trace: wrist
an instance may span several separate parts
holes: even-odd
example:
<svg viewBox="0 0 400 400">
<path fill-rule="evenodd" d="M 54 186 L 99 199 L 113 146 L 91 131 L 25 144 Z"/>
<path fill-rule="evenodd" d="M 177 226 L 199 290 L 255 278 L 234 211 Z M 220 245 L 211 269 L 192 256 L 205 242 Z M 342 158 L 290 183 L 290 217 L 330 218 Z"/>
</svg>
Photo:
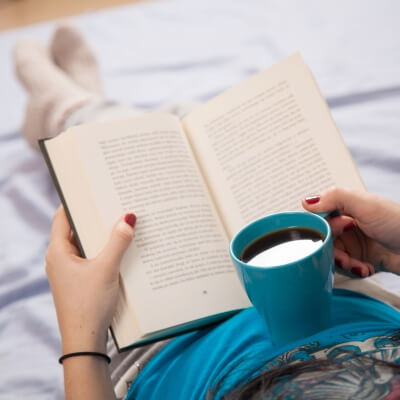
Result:
<svg viewBox="0 0 400 400">
<path fill-rule="evenodd" d="M 62 333 L 62 354 L 84 351 L 91 351 L 103 353 L 106 353 L 107 343 L 107 330 L 105 331 L 98 332 L 94 330 L 82 332 L 82 331 L 77 330 L 73 332 L 68 332 Z"/>
<path fill-rule="evenodd" d="M 96 357 L 100 358 L 104 360 L 109 364 L 111 363 L 111 359 L 106 353 L 94 352 L 88 352 L 84 351 L 86 352 L 78 352 L 68 353 L 61 356 L 58 360 L 61 365 L 64 361 L 70 358 L 77 357 Z"/>
<path fill-rule="evenodd" d="M 64 359 L 62 366 L 64 374 L 65 390 L 65 400 L 88 399 L 115 399 L 110 373 L 109 365 L 105 359 L 95 356 L 77 356 Z"/>
</svg>

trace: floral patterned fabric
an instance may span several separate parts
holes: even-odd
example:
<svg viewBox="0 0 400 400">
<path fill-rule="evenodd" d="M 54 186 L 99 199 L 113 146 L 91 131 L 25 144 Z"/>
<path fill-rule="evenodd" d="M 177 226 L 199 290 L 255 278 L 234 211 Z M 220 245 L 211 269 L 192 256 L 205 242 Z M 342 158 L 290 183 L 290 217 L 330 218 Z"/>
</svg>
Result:
<svg viewBox="0 0 400 400">
<path fill-rule="evenodd" d="M 354 340 L 354 334 L 344 335 L 349 341 L 331 345 L 323 346 L 318 342 L 312 342 L 306 345 L 298 347 L 277 357 L 267 364 L 267 369 L 314 359 L 330 359 L 341 362 L 337 363 L 337 370 L 326 370 L 322 369 L 281 380 L 263 399 L 319 399 L 331 400 L 335 399 L 348 400 L 382 399 L 389 400 L 400 399 L 400 375 L 391 369 L 375 363 L 374 360 L 379 360 L 400 363 L 400 336 L 393 337 L 392 332 L 388 331 L 378 336 L 369 337 L 364 335 Z"/>
</svg>

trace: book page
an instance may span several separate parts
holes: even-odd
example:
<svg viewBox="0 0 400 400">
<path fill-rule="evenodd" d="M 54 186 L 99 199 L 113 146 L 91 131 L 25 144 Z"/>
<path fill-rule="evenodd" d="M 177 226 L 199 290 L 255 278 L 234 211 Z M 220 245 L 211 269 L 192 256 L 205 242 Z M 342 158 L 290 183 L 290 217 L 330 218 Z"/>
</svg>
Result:
<svg viewBox="0 0 400 400">
<path fill-rule="evenodd" d="M 104 227 L 95 208 L 94 209 L 90 191 L 88 189 L 87 182 L 81 171 L 82 167 L 74 143 L 72 135 L 60 135 L 53 139 L 45 141 L 45 146 L 47 150 L 47 154 L 51 161 L 51 165 L 57 181 L 58 189 L 62 191 L 62 195 L 64 202 L 68 205 L 64 208 L 68 216 L 73 216 L 72 227 L 76 232 L 79 232 L 79 243 L 82 247 L 83 256 L 90 258 L 96 256 L 99 247 L 103 246 L 104 234 Z M 86 199 L 84 203 L 79 200 L 83 197 Z"/>
<path fill-rule="evenodd" d="M 73 127 L 76 145 L 97 210 L 105 227 L 104 231 L 109 232 L 118 218 L 125 213 L 134 212 L 137 216 L 134 240 L 123 261 L 121 268 L 123 296 L 113 327 L 120 346 L 132 343 L 129 326 L 132 321 L 132 312 L 124 308 L 132 309 L 143 334 L 160 330 L 206 316 L 249 306 L 248 300 L 241 287 L 229 257 L 227 237 L 195 161 L 178 119 L 167 114 L 151 114 L 129 119 Z"/>
<path fill-rule="evenodd" d="M 250 78 L 238 86 L 227 91 L 195 110 L 183 120 L 185 129 L 210 188 L 230 238 L 245 224 L 252 220 L 273 212 L 302 209 L 300 200 L 308 195 L 316 194 L 334 185 L 364 189 L 363 184 L 352 159 L 340 135 L 310 71 L 299 55 L 295 54 L 270 68 Z"/>
<path fill-rule="evenodd" d="M 45 142 L 46 151 L 51 163 L 50 170 L 55 176 L 55 183 L 71 225 L 73 232 L 77 233 L 77 242 L 85 258 L 92 258 L 96 256 L 105 244 L 108 234 L 106 227 L 97 207 L 92 191 L 88 184 L 87 177 L 83 171 L 83 167 L 72 132 L 75 130 L 71 130 Z M 121 289 L 117 308 L 114 320 L 118 322 L 119 337 L 129 331 L 130 336 L 141 337 L 141 330 L 135 315 L 129 304 L 127 295 L 122 282 Z"/>
</svg>

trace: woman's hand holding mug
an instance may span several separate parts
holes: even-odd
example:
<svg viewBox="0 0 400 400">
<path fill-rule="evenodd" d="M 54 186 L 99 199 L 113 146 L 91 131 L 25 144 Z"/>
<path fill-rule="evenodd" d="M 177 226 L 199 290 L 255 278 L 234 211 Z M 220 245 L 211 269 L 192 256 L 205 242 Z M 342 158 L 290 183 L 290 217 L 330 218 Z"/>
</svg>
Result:
<svg viewBox="0 0 400 400">
<path fill-rule="evenodd" d="M 375 272 L 374 266 L 380 266 L 389 271 L 400 274 L 400 238 L 398 234 L 400 226 L 400 204 L 376 195 L 360 191 L 337 188 L 333 188 L 324 192 L 320 195 L 307 197 L 301 202 L 306 210 L 314 213 L 340 211 L 340 216 L 328 218 L 333 234 L 336 238 L 334 244 L 335 261 L 337 265 L 362 277 L 369 276 Z"/>
</svg>

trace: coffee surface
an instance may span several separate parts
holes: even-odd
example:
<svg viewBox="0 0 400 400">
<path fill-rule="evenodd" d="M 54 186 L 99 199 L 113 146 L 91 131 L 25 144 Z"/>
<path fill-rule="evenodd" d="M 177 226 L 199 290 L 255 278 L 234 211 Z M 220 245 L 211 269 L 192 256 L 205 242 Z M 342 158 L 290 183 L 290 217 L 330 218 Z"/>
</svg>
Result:
<svg viewBox="0 0 400 400">
<path fill-rule="evenodd" d="M 243 262 L 253 266 L 266 267 L 277 266 L 296 261 L 309 255 L 319 248 L 322 244 L 325 238 L 319 231 L 310 228 L 296 227 L 292 227 L 279 230 L 263 235 L 252 242 L 245 248 L 240 257 Z"/>
</svg>

